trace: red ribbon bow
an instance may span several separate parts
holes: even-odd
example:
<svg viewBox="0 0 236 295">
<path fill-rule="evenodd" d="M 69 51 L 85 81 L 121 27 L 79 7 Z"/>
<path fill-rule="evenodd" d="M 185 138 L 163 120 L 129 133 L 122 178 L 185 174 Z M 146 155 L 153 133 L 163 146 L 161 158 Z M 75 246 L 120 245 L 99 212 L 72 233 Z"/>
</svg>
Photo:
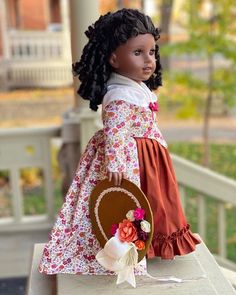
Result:
<svg viewBox="0 0 236 295">
<path fill-rule="evenodd" d="M 150 111 L 157 112 L 159 108 L 159 106 L 157 102 L 152 102 L 154 103 L 150 102 L 149 104 L 149 108 L 152 110 Z"/>
</svg>

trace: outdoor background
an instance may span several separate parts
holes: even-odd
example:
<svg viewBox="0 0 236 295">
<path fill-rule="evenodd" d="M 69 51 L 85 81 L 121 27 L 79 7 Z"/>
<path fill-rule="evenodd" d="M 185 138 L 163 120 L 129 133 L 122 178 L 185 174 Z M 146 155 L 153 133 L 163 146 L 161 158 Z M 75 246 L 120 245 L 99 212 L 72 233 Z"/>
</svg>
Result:
<svg viewBox="0 0 236 295">
<path fill-rule="evenodd" d="M 145 0 L 119 0 L 99 0 L 100 15 L 126 6 L 141 9 L 151 16 L 156 26 L 161 28 L 161 37 L 159 41 L 163 74 L 163 86 L 157 90 L 160 107 L 158 118 L 159 126 L 169 145 L 170 152 L 236 181 L 236 49 L 236 3 L 232 0 Z M 66 18 L 61 10 L 64 1 L 51 0 L 43 1 L 11 0 L 5 2 L 4 10 L 0 14 L 0 143 L 13 141 L 32 128 L 45 128 L 62 126 L 68 113 L 73 110 L 78 111 L 79 104 L 74 95 L 71 70 L 70 44 L 62 41 L 69 41 L 68 22 L 65 36 Z M 1 230 L 7 226 L 8 219 L 14 216 L 13 203 L 13 189 L 10 179 L 10 168 L 15 163 L 10 163 L 8 169 L 0 164 L 0 249 L 13 249 L 6 254 L 12 257 L 12 253 L 20 250 L 13 246 L 14 239 L 26 239 L 33 250 L 33 242 L 46 242 L 49 229 L 31 233 L 27 229 L 27 235 L 24 231 Z M 36 166 L 28 168 L 23 165 L 19 171 L 18 185 L 23 197 L 22 207 L 23 215 L 29 217 L 45 214 L 47 207 L 47 201 L 45 197 L 45 175 L 42 169 Z M 205 196 L 204 210 L 205 228 L 205 242 L 212 253 L 219 254 L 219 221 L 218 200 L 212 196 Z M 63 201 L 65 185 L 58 160 L 58 154 L 62 146 L 63 141 L 60 135 L 52 138 L 50 147 L 55 206 L 54 212 L 57 213 Z M 226 202 L 222 199 L 224 205 L 226 245 L 226 259 L 236 264 L 236 212 L 235 203 Z M 26 261 L 28 268 L 21 273 L 0 277 L 0 294 L 23 294 L 26 284 L 26 276 L 31 261 Z M 188 220 L 192 227 L 193 232 L 199 232 L 199 198 L 199 193 L 188 186 L 185 190 L 185 207 Z M 31 50 L 33 44 L 40 44 L 46 48 L 41 50 L 39 55 Z M 47 42 L 54 42 L 59 48 L 50 51 L 46 46 Z M 33 155 L 34 151 L 29 141 L 26 145 L 27 153 Z M 8 151 L 2 147 L 0 155 L 3 159 Z M 47 53 L 50 60 L 41 57 Z M 48 67 L 47 74 L 42 72 Z M 0 271 L 3 266 L 0 260 Z M 28 47 L 20 46 L 27 43 Z M 14 151 L 17 153 L 17 144 Z M 18 278 L 12 281 L 12 277 Z M 10 267 L 15 268 L 13 263 Z"/>
</svg>

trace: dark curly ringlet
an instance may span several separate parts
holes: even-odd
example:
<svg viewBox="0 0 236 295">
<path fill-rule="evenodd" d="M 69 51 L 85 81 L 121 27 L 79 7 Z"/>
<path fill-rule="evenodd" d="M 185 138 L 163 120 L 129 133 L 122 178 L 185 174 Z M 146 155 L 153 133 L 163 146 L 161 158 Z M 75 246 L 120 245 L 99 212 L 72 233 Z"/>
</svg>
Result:
<svg viewBox="0 0 236 295">
<path fill-rule="evenodd" d="M 90 25 L 85 33 L 89 40 L 85 46 L 80 60 L 72 65 L 74 75 L 79 77 L 81 84 L 78 90 L 78 94 L 83 98 L 90 101 L 90 108 L 95 111 L 102 102 L 103 97 L 107 91 L 107 82 L 112 72 L 112 68 L 109 63 L 109 58 L 118 46 L 127 42 L 127 40 L 140 34 L 152 34 L 157 42 L 160 36 L 158 29 L 154 27 L 150 17 L 145 15 L 137 10 L 124 8 L 114 13 L 107 13 L 106 15 L 102 16 L 91 26 Z M 146 81 L 144 81 L 151 90 L 157 89 L 158 86 L 162 85 L 161 80 L 161 69 L 159 51 L 157 43 L 155 55 L 156 61 L 156 69 L 152 76 Z"/>
</svg>

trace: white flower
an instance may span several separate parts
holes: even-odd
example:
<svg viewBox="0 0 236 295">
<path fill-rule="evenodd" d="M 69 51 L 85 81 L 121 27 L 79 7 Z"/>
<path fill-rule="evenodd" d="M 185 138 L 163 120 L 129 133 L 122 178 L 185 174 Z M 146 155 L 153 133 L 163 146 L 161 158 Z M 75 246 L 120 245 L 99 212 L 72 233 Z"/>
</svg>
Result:
<svg viewBox="0 0 236 295">
<path fill-rule="evenodd" d="M 151 230 L 150 223 L 148 221 L 144 220 L 142 222 L 141 220 L 140 226 L 141 224 L 141 228 L 144 232 L 149 233 Z"/>
<path fill-rule="evenodd" d="M 129 210 L 126 215 L 127 219 L 131 221 L 131 222 L 135 220 L 133 213 L 134 213 L 134 210 Z"/>
</svg>

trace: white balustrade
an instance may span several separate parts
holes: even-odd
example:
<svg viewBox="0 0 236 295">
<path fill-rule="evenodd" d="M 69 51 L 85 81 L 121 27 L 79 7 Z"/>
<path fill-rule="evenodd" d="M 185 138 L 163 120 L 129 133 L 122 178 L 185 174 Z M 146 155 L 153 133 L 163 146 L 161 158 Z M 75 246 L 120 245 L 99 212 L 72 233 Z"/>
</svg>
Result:
<svg viewBox="0 0 236 295">
<path fill-rule="evenodd" d="M 47 60 L 58 59 L 62 58 L 63 46 L 63 32 L 34 31 L 9 31 L 9 36 L 10 58 L 12 61 L 27 60 Z"/>
<path fill-rule="evenodd" d="M 50 162 L 50 142 L 52 138 L 58 136 L 60 128 L 57 127 L 53 128 L 42 128 L 5 130 L 0 131 L 0 170 L 6 170 L 10 171 L 10 177 L 12 193 L 13 216 L 6 218 L 0 218 L 0 231 L 7 231 L 13 229 L 26 229 L 50 227 L 54 219 L 54 210 L 52 180 L 52 174 Z M 236 181 L 228 178 L 210 170 L 202 167 L 175 155 L 171 155 L 175 168 L 176 174 L 180 189 L 180 193 L 185 211 L 189 210 L 187 207 L 189 197 L 187 188 L 192 188 L 196 193 L 198 209 L 198 231 L 204 240 L 207 234 L 206 229 L 207 225 L 206 221 L 208 212 L 206 203 L 208 198 L 212 198 L 218 203 L 217 207 L 218 213 L 217 219 L 218 227 L 218 255 L 224 260 L 227 256 L 226 225 L 227 207 L 236 207 Z M 43 216 L 25 216 L 23 208 L 23 196 L 19 184 L 20 175 L 19 170 L 25 167 L 40 167 L 43 171 L 45 182 L 46 214 Z M 87 126 L 85 130 L 89 130 L 92 123 L 94 131 L 102 126 L 98 120 L 94 125 L 94 118 L 86 117 L 81 118 L 82 124 Z M 30 145 L 36 151 L 30 155 L 25 155 L 25 149 Z M 82 141 L 85 145 L 85 139 L 82 135 Z"/>
<path fill-rule="evenodd" d="M 186 199 L 187 195 L 186 193 L 186 189 L 183 185 L 179 185 L 179 190 L 182 204 L 183 210 L 186 211 Z"/>
<path fill-rule="evenodd" d="M 4 71 L 0 71 L 0 83 L 4 78 L 4 80 L 0 87 L 10 88 L 15 87 L 21 88 L 28 87 L 49 87 L 68 86 L 72 84 L 72 72 L 70 50 L 70 44 L 66 44 L 64 43 L 66 33 L 69 40 L 69 32 L 31 31 L 14 30 L 8 32 L 8 39 L 9 53 L 8 60 L 0 60 L 0 68 L 4 69 Z"/>
<path fill-rule="evenodd" d="M 209 169 L 200 166 L 178 156 L 172 154 L 172 158 L 175 168 L 177 179 L 180 185 L 180 194 L 184 193 L 184 201 L 191 196 L 186 196 L 186 187 L 194 189 L 197 193 L 198 215 L 198 231 L 204 241 L 207 235 L 206 233 L 207 225 L 206 221 L 208 213 L 206 207 L 206 202 L 209 197 L 217 202 L 217 230 L 218 252 L 220 259 L 225 259 L 227 256 L 226 222 L 226 216 L 227 212 L 226 208 L 226 204 L 236 208 L 236 181 L 219 174 Z M 227 260 L 224 260 L 224 264 L 228 264 Z"/>
<path fill-rule="evenodd" d="M 11 216 L 0 218 L 0 232 L 14 230 L 38 229 L 49 228 L 51 227 L 54 220 L 54 199 L 51 162 L 51 139 L 59 135 L 60 127 L 51 127 L 47 128 L 23 128 L 0 130 L 0 171 L 9 171 L 9 177 L 12 213 Z M 29 168 L 34 167 L 40 168 L 43 174 L 44 184 L 44 195 L 46 203 L 46 210 L 45 214 L 39 215 L 26 216 L 24 213 L 24 199 L 22 190 L 20 184 L 20 171 L 25 168 Z"/>
<path fill-rule="evenodd" d="M 226 219 L 225 214 L 225 203 L 223 202 L 219 202 L 218 205 L 218 235 L 219 255 L 224 258 L 227 256 L 226 238 L 226 228 L 225 223 Z"/>
<path fill-rule="evenodd" d="M 198 195 L 197 199 L 198 205 L 198 232 L 203 240 L 207 239 L 206 238 L 206 204 L 205 197 L 202 195 Z"/>
</svg>

